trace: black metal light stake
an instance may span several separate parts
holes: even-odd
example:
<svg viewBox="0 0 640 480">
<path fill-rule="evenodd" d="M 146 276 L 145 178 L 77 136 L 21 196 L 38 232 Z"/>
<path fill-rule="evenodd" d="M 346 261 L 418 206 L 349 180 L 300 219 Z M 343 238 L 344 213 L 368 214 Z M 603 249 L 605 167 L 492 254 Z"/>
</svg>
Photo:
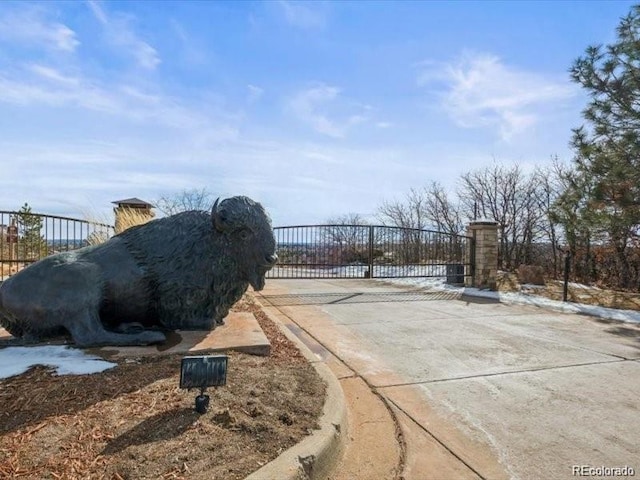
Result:
<svg viewBox="0 0 640 480">
<path fill-rule="evenodd" d="M 207 411 L 210 401 L 210 396 L 205 394 L 207 388 L 222 386 L 226 384 L 226 377 L 228 358 L 226 355 L 204 355 L 202 356 L 190 356 L 182 358 L 181 365 L 180 388 L 190 390 L 194 388 L 200 389 L 200 393 L 195 399 L 195 409 L 198 413 L 203 414 Z"/>
</svg>

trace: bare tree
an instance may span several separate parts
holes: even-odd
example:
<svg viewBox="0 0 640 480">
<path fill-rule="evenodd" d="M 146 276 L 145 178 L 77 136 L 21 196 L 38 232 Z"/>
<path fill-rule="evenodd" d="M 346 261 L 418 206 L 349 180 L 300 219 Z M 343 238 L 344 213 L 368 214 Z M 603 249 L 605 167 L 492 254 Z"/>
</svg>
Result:
<svg viewBox="0 0 640 480">
<path fill-rule="evenodd" d="M 499 260 L 501 267 L 510 270 L 522 263 L 531 262 L 533 242 L 540 236 L 539 223 L 544 215 L 538 203 L 540 186 L 535 175 L 526 175 L 517 164 L 509 167 L 497 165 L 465 173 L 461 177 L 461 183 L 458 193 L 463 208 L 471 219 L 471 212 L 477 212 L 481 217 L 495 221 L 499 224 L 500 240 L 500 251 Z"/>
<path fill-rule="evenodd" d="M 327 219 L 326 226 L 322 227 L 321 236 L 325 241 L 331 244 L 337 245 L 342 258 L 340 260 L 348 263 L 356 261 L 364 261 L 367 256 L 369 228 L 365 227 L 369 224 L 364 217 L 357 213 L 349 213 L 340 216 Z"/>
<path fill-rule="evenodd" d="M 353 245 L 357 243 L 362 236 L 360 232 L 363 228 L 358 228 L 369 224 L 364 217 L 357 213 L 349 213 L 347 214 L 330 218 L 326 222 L 327 226 L 324 233 L 325 237 L 334 243 L 341 245 Z"/>
<path fill-rule="evenodd" d="M 423 191 L 426 217 L 433 227 L 439 231 L 451 234 L 460 234 L 464 227 L 460 210 L 457 204 L 451 201 L 440 183 L 433 181 Z"/>
<path fill-rule="evenodd" d="M 560 272 L 562 250 L 560 244 L 562 240 L 562 233 L 554 209 L 562 191 L 566 188 L 564 179 L 566 167 L 554 156 L 551 167 L 537 167 L 533 174 L 537 185 L 535 201 L 541 214 L 537 227 L 542 239 L 538 253 L 539 259 L 536 263 L 544 265 L 549 273 L 552 273 L 555 278 Z"/>
<path fill-rule="evenodd" d="M 169 216 L 180 212 L 194 210 L 208 210 L 212 207 L 214 200 L 213 195 L 205 188 L 200 189 L 195 189 L 185 190 L 173 196 L 161 196 L 155 203 L 155 207 L 165 215 Z"/>
<path fill-rule="evenodd" d="M 557 181 L 559 186 L 559 192 L 551 208 L 551 220 L 560 226 L 559 241 L 565 244 L 572 259 L 573 265 L 572 269 L 577 278 L 588 283 L 596 277 L 596 268 L 592 250 L 592 241 L 601 244 L 606 243 L 603 238 L 599 238 L 598 232 L 592 228 L 593 222 L 592 218 L 596 212 L 591 208 L 590 199 L 594 186 L 591 177 L 576 169 L 558 164 L 556 168 Z"/>
<path fill-rule="evenodd" d="M 384 202 L 378 209 L 378 218 L 385 224 L 403 228 L 424 229 L 430 226 L 426 206 L 426 201 L 425 197 L 421 191 L 412 188 L 405 197 L 404 201 L 400 201 Z"/>
<path fill-rule="evenodd" d="M 422 248 L 422 239 L 421 230 L 434 227 L 430 221 L 427 206 L 427 201 L 423 191 L 412 188 L 405 197 L 404 201 L 384 202 L 378 209 L 378 217 L 384 224 L 403 228 L 400 232 L 400 238 L 394 238 L 397 236 L 392 233 L 388 232 L 393 238 L 385 240 L 388 242 L 399 242 L 400 252 L 405 263 L 413 263 L 419 261 Z"/>
</svg>

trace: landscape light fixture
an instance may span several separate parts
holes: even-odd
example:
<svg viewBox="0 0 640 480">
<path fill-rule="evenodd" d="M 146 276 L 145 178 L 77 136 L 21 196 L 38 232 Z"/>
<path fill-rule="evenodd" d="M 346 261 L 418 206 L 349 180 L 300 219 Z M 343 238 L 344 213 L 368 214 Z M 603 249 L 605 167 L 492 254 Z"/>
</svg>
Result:
<svg viewBox="0 0 640 480">
<path fill-rule="evenodd" d="M 181 364 L 180 388 L 190 390 L 194 388 L 200 389 L 200 393 L 195 399 L 195 409 L 198 413 L 202 414 L 206 413 L 210 401 L 210 397 L 204 393 L 208 387 L 217 387 L 226 385 L 226 378 L 228 357 L 225 355 L 203 355 L 201 356 L 193 356 L 183 357 Z"/>
</svg>

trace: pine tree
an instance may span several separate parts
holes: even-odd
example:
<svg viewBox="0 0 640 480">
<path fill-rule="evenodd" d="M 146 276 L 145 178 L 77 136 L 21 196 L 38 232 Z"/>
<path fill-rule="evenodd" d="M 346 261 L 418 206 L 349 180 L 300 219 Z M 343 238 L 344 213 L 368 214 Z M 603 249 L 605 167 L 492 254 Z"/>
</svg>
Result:
<svg viewBox="0 0 640 480">
<path fill-rule="evenodd" d="M 578 173 L 589 181 L 592 187 L 589 192 L 587 213 L 580 220 L 591 227 L 596 234 L 602 234 L 614 253 L 620 287 L 631 287 L 638 281 L 632 277 L 628 256 L 628 250 L 633 241 L 637 241 L 640 228 L 640 5 L 636 5 L 617 27 L 617 40 L 610 45 L 588 47 L 584 55 L 576 60 L 570 70 L 572 80 L 582 86 L 590 97 L 583 114 L 586 124 L 574 130 L 572 145 L 575 152 L 575 162 Z"/>
<path fill-rule="evenodd" d="M 43 222 L 40 216 L 32 214 L 32 209 L 26 202 L 16 214 L 19 234 L 18 253 L 19 258 L 27 260 L 36 260 L 47 255 L 47 245 L 45 240 L 41 233 Z"/>
</svg>

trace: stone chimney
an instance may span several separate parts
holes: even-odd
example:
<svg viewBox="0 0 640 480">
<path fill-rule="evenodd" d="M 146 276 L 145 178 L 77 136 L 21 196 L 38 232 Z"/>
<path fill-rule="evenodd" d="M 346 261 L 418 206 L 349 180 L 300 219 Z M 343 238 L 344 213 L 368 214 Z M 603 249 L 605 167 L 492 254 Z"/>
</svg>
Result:
<svg viewBox="0 0 640 480">
<path fill-rule="evenodd" d="M 115 233 L 117 234 L 133 226 L 146 223 L 154 218 L 155 214 L 152 210 L 153 205 L 149 203 L 134 197 L 134 198 L 125 199 L 112 202 L 114 204 L 118 206 L 114 208 L 115 220 Z"/>
</svg>

